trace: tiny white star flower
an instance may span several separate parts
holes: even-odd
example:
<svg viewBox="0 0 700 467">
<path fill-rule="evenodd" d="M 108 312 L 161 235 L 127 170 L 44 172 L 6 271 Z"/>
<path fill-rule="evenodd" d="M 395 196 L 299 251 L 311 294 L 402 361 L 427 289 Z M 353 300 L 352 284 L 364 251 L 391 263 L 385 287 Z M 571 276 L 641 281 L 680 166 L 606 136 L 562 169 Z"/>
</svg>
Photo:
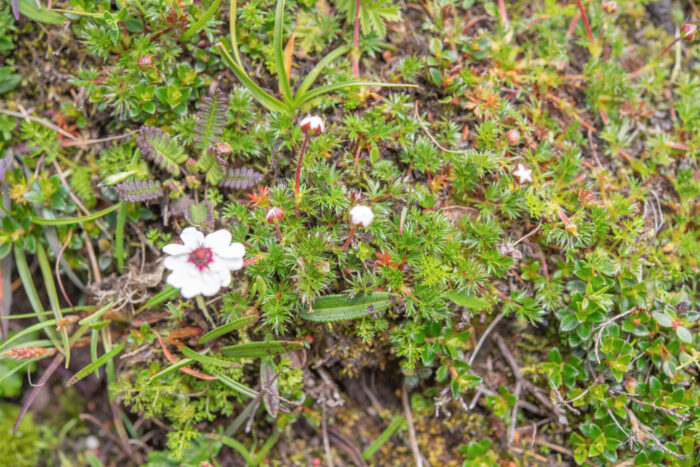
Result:
<svg viewBox="0 0 700 467">
<path fill-rule="evenodd" d="M 533 181 L 532 174 L 532 170 L 523 164 L 518 164 L 515 171 L 514 170 L 513 175 L 519 179 L 519 183 L 522 184 Z"/>
<path fill-rule="evenodd" d="M 220 288 L 228 286 L 231 280 L 230 271 L 241 269 L 246 248 L 240 243 L 231 243 L 232 237 L 229 231 L 222 229 L 205 236 L 194 227 L 189 227 L 184 229 L 180 235 L 183 244 L 174 243 L 163 246 L 163 252 L 170 256 L 165 257 L 164 266 L 173 271 L 168 277 L 166 281 L 169 285 L 181 289 L 182 296 L 189 299 L 197 295 L 211 296 L 216 294 Z"/>
<path fill-rule="evenodd" d="M 299 125 L 302 131 L 306 134 L 313 136 L 317 136 L 324 132 L 325 126 L 324 122 L 322 118 L 318 116 L 307 116 L 301 120 Z"/>
<path fill-rule="evenodd" d="M 367 206 L 361 205 L 355 205 L 350 211 L 350 219 L 352 224 L 357 225 L 361 225 L 367 227 L 371 224 L 374 218 L 374 215 L 371 208 Z"/>
</svg>

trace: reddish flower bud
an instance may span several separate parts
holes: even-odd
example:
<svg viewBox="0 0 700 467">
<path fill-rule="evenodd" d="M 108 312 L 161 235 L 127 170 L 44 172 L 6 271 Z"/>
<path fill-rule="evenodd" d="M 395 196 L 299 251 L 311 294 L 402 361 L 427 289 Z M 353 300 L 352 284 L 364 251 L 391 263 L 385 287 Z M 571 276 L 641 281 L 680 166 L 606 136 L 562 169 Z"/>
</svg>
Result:
<svg viewBox="0 0 700 467">
<path fill-rule="evenodd" d="M 146 71 L 152 69 L 154 65 L 152 57 L 148 55 L 144 55 L 139 57 L 137 61 L 137 65 L 141 70 Z"/>
<path fill-rule="evenodd" d="M 318 116 L 308 116 L 301 120 L 300 125 L 301 130 L 306 134 L 313 137 L 318 136 L 324 132 L 325 126 L 323 120 Z"/>
<path fill-rule="evenodd" d="M 516 129 L 512 129 L 506 132 L 507 141 L 508 140 L 510 144 L 518 144 L 520 141 L 520 136 L 521 138 L 520 132 Z"/>
<path fill-rule="evenodd" d="M 284 211 L 278 207 L 272 206 L 268 211 L 266 215 L 266 221 L 269 223 L 276 223 L 280 221 L 284 216 Z"/>
<path fill-rule="evenodd" d="M 612 1 L 607 1 L 603 3 L 603 9 L 606 13 L 611 14 L 613 14 L 617 12 L 618 8 L 618 6 L 616 2 Z"/>
<path fill-rule="evenodd" d="M 692 41 L 695 37 L 697 33 L 697 27 L 695 24 L 691 23 L 687 23 L 682 26 L 681 31 L 683 39 L 687 41 Z"/>
<path fill-rule="evenodd" d="M 225 142 L 220 142 L 216 144 L 211 146 L 210 146 L 209 150 L 220 156 L 227 156 L 231 154 L 232 150 L 231 145 Z"/>
</svg>

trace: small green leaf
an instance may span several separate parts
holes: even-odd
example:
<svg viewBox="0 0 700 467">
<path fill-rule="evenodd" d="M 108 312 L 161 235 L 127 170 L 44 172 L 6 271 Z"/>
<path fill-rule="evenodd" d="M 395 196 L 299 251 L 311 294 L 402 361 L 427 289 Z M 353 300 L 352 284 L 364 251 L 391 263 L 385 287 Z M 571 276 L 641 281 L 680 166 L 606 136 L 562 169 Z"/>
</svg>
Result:
<svg viewBox="0 0 700 467">
<path fill-rule="evenodd" d="M 301 317 L 310 321 L 325 322 L 356 319 L 357 318 L 370 315 L 374 313 L 379 313 L 389 308 L 392 302 L 392 295 L 385 292 L 375 292 L 365 297 L 359 296 L 349 300 L 347 294 L 329 295 L 317 299 L 312 305 L 313 312 L 304 311 L 300 313 Z"/>
<path fill-rule="evenodd" d="M 688 329 L 682 326 L 680 326 L 676 328 L 676 333 L 679 339 L 684 342 L 687 343 L 692 343 L 693 339 L 691 334 Z"/>
<path fill-rule="evenodd" d="M 219 337 L 232 331 L 251 324 L 257 320 L 257 316 L 244 316 L 233 321 L 229 323 L 218 327 L 208 332 L 201 336 L 199 340 L 199 344 L 203 344 L 215 338 Z"/>
<path fill-rule="evenodd" d="M 459 291 L 452 291 L 447 294 L 447 296 L 451 301 L 459 306 L 465 307 L 474 310 L 480 310 L 488 308 L 489 304 L 482 299 L 473 295 L 457 292 Z"/>
<path fill-rule="evenodd" d="M 672 318 L 667 314 L 663 312 L 655 311 L 652 314 L 652 315 L 659 325 L 663 327 L 671 327 L 673 322 Z"/>
<path fill-rule="evenodd" d="M 212 357 L 206 356 L 199 353 L 191 349 L 186 346 L 182 346 L 180 349 L 185 356 L 200 363 L 215 366 L 231 368 L 236 363 Z"/>
<path fill-rule="evenodd" d="M 124 342 L 120 342 L 108 352 L 104 354 L 96 360 L 86 366 L 79 371 L 67 381 L 66 385 L 70 386 L 74 384 L 99 368 L 104 365 L 115 356 L 124 348 L 125 344 Z"/>
<path fill-rule="evenodd" d="M 301 342 L 287 341 L 264 341 L 260 342 L 252 342 L 234 345 L 221 348 L 221 352 L 224 356 L 234 358 L 259 358 L 300 350 L 303 346 Z"/>
</svg>

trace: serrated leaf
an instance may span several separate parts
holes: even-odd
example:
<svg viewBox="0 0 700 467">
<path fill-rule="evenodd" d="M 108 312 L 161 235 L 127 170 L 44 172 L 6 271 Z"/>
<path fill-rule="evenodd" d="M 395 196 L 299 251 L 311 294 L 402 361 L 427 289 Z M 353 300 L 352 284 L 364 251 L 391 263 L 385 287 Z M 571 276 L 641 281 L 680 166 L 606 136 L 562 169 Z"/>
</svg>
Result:
<svg viewBox="0 0 700 467">
<path fill-rule="evenodd" d="M 171 173 L 176 175 L 180 173 L 180 164 L 184 163 L 188 157 L 183 147 L 177 140 L 158 128 L 142 126 L 140 130 L 141 137 L 137 138 L 137 143 L 143 155 L 152 160 L 163 169 Z"/>
<path fill-rule="evenodd" d="M 161 198 L 163 195 L 163 189 L 159 180 L 135 180 L 133 181 L 123 182 L 116 185 L 115 188 L 122 200 L 133 203 L 138 202 L 152 201 Z"/>
<path fill-rule="evenodd" d="M 196 134 L 194 140 L 198 149 L 204 152 L 209 146 L 218 142 L 226 123 L 226 114 L 228 109 L 226 96 L 218 88 L 202 99 L 201 107 L 196 115 L 196 122 L 194 130 Z"/>
<path fill-rule="evenodd" d="M 456 291 L 452 291 L 447 294 L 447 296 L 450 300 L 457 305 L 460 306 L 475 310 L 480 310 L 488 308 L 489 304 L 482 299 L 473 295 L 466 294 Z"/>
<path fill-rule="evenodd" d="M 261 342 L 252 342 L 234 345 L 221 348 L 221 352 L 224 356 L 234 358 L 261 358 L 299 350 L 304 346 L 300 342 L 288 341 L 265 341 Z"/>
<path fill-rule="evenodd" d="M 355 319 L 375 313 L 382 312 L 391 306 L 392 300 L 392 295 L 385 292 L 375 292 L 365 297 L 359 296 L 350 300 L 346 294 L 330 295 L 325 296 L 318 299 L 312 304 L 312 312 L 306 311 L 300 313 L 301 317 L 310 321 L 325 322 Z"/>
<path fill-rule="evenodd" d="M 262 174 L 252 169 L 245 167 L 239 167 L 241 168 L 229 169 L 225 176 L 218 182 L 219 187 L 235 190 L 246 190 L 258 184 L 262 180 L 263 176 Z"/>
</svg>

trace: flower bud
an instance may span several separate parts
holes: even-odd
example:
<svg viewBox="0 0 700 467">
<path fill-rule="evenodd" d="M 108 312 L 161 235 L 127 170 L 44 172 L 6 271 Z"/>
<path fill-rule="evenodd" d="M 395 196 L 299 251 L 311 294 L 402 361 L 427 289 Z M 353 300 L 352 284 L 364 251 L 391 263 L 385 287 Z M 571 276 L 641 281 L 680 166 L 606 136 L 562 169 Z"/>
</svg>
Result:
<svg viewBox="0 0 700 467">
<path fill-rule="evenodd" d="M 350 220 L 353 225 L 361 225 L 367 227 L 372 223 L 374 216 L 372 209 L 370 207 L 361 205 L 357 205 L 350 210 Z"/>
<path fill-rule="evenodd" d="M 152 69 L 154 65 L 152 57 L 149 55 L 144 55 L 139 57 L 137 61 L 137 65 L 141 70 L 146 71 Z"/>
<path fill-rule="evenodd" d="M 318 116 L 308 116 L 301 120 L 300 125 L 301 130 L 306 134 L 313 137 L 318 136 L 324 132 L 325 126 L 323 120 Z"/>
<path fill-rule="evenodd" d="M 687 23 L 682 26 L 681 31 L 683 39 L 687 41 L 692 41 L 695 37 L 697 33 L 697 27 L 695 24 L 691 23 Z"/>
<path fill-rule="evenodd" d="M 512 129 L 506 132 L 506 137 L 509 142 L 509 143 L 514 145 L 519 143 L 520 141 L 520 136 L 521 138 L 520 132 L 516 129 Z"/>
<path fill-rule="evenodd" d="M 219 156 L 226 156 L 231 155 L 232 149 L 229 143 L 225 142 L 220 142 L 216 144 L 209 147 L 210 151 Z"/>
<path fill-rule="evenodd" d="M 618 8 L 618 6 L 616 2 L 612 1 L 607 1 L 603 3 L 603 10 L 608 14 L 613 14 L 617 12 Z"/>
<path fill-rule="evenodd" d="M 266 221 L 269 223 L 276 223 L 280 221 L 284 216 L 284 212 L 281 208 L 274 206 L 267 211 L 266 217 Z"/>
</svg>

